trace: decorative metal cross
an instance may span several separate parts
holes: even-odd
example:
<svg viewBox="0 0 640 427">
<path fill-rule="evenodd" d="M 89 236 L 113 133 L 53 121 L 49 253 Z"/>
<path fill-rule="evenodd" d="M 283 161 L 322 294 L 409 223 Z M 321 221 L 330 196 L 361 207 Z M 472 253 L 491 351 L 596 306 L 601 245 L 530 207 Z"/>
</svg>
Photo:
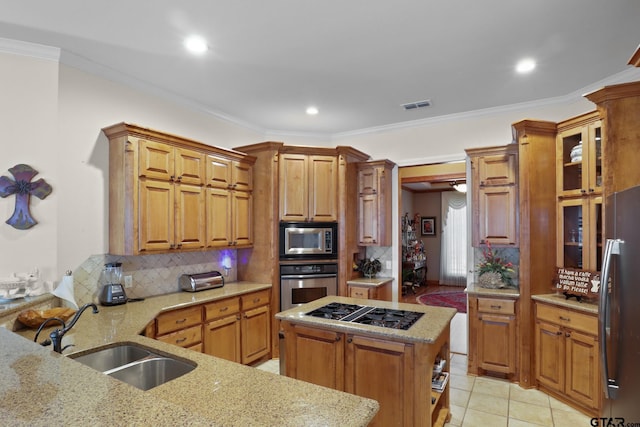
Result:
<svg viewBox="0 0 640 427">
<path fill-rule="evenodd" d="M 30 214 L 29 208 L 30 194 L 42 199 L 46 198 L 52 192 L 52 188 L 45 180 L 41 179 L 34 182 L 30 182 L 32 178 L 38 174 L 38 171 L 25 164 L 19 164 L 8 170 L 15 178 L 15 182 L 5 176 L 0 176 L 0 196 L 4 198 L 12 194 L 16 194 L 15 205 L 13 215 L 5 222 L 17 229 L 26 230 L 38 223 Z"/>
</svg>

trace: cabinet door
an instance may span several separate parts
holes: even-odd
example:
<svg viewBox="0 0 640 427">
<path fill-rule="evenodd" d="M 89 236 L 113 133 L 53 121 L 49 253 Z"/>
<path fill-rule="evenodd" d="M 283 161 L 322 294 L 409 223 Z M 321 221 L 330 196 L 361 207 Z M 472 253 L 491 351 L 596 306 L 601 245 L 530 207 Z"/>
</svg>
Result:
<svg viewBox="0 0 640 427">
<path fill-rule="evenodd" d="M 173 248 L 175 218 L 174 195 L 175 186 L 170 181 L 160 181 L 143 179 L 139 181 L 139 221 L 138 225 L 139 239 L 139 251 L 169 250 Z"/>
<path fill-rule="evenodd" d="M 599 271 L 602 263 L 602 196 L 597 196 L 589 197 L 562 199 L 558 205 L 557 248 L 557 265 L 570 268 Z"/>
<path fill-rule="evenodd" d="M 378 221 L 379 217 L 378 212 L 378 194 L 365 194 L 359 196 L 359 222 L 358 226 L 359 230 L 359 245 L 373 245 L 378 243 L 378 234 L 379 226 Z"/>
<path fill-rule="evenodd" d="M 280 212 L 281 220 L 290 221 L 307 221 L 309 217 L 308 191 L 309 187 L 308 156 L 300 154 L 282 154 L 279 159 Z"/>
<path fill-rule="evenodd" d="M 565 331 L 566 359 L 565 393 L 574 400 L 592 408 L 599 408 L 600 390 L 600 373 L 598 347 L 598 341 L 595 336 L 583 334 L 572 330 Z"/>
<path fill-rule="evenodd" d="M 349 285 L 349 297 L 354 298 L 369 299 L 373 299 L 373 297 L 370 297 L 370 290 L 366 288 L 362 287 Z"/>
<path fill-rule="evenodd" d="M 514 185 L 509 186 L 481 187 L 478 191 L 478 206 L 479 212 L 475 219 L 478 221 L 477 232 L 473 235 L 479 239 L 475 243 L 476 246 L 489 242 L 496 245 L 518 245 L 518 231 L 516 227 L 516 221 L 517 215 L 516 208 L 516 190 Z"/>
<path fill-rule="evenodd" d="M 204 353 L 239 363 L 242 361 L 241 348 L 241 323 L 238 314 L 234 314 L 206 323 L 204 326 L 203 340 L 204 344 Z"/>
<path fill-rule="evenodd" d="M 231 182 L 234 190 L 239 191 L 252 191 L 253 187 L 253 166 L 247 162 L 233 161 L 232 164 L 232 170 L 231 168 L 232 175 Z"/>
<path fill-rule="evenodd" d="M 201 343 L 202 337 L 202 330 L 201 325 L 197 325 L 192 327 L 173 332 L 169 334 L 156 337 L 157 340 L 170 344 L 177 345 L 181 347 L 188 348 L 193 347 Z"/>
<path fill-rule="evenodd" d="M 365 194 L 373 194 L 377 193 L 378 189 L 378 168 L 370 168 L 362 169 L 358 171 L 358 189 L 360 195 Z"/>
<path fill-rule="evenodd" d="M 253 244 L 253 228 L 252 201 L 253 203 L 252 193 L 240 191 L 234 191 L 232 194 L 232 221 L 233 233 L 232 237 L 234 246 L 244 246 Z"/>
<path fill-rule="evenodd" d="M 337 158 L 333 156 L 322 156 L 312 155 L 309 159 L 309 215 L 311 221 L 326 221 L 328 222 L 337 220 L 337 181 L 338 177 Z"/>
<path fill-rule="evenodd" d="M 370 425 L 374 426 L 413 425 L 413 411 L 415 406 L 413 388 L 413 372 L 414 354 L 412 345 L 358 336 L 347 336 L 345 374 L 345 391 L 360 396 L 377 400 L 380 404 L 380 409 Z M 381 365 L 385 367 L 385 375 L 370 375 L 379 370 Z M 426 387 L 429 381 L 424 381 Z"/>
<path fill-rule="evenodd" d="M 139 165 L 138 170 L 138 176 L 167 181 L 172 181 L 175 176 L 174 166 L 175 166 L 174 158 L 175 152 L 174 147 L 162 143 L 145 140 L 140 140 L 138 161 Z"/>
<path fill-rule="evenodd" d="M 557 135 L 557 194 L 564 197 L 572 197 L 602 193 L 602 150 L 603 146 L 601 121 L 598 120 L 592 123 L 579 126 L 562 131 Z M 591 118 L 595 118 L 595 114 L 590 114 Z"/>
<path fill-rule="evenodd" d="M 205 232 L 206 228 L 205 217 L 205 189 L 201 186 L 181 184 L 177 184 L 175 190 L 176 200 L 176 221 L 175 230 L 176 234 L 175 243 L 177 248 L 188 249 L 196 249 L 205 247 Z"/>
<path fill-rule="evenodd" d="M 480 368 L 492 371 L 506 373 L 515 373 L 516 359 L 516 331 L 515 318 L 511 316 L 493 314 L 481 313 L 479 318 L 478 327 L 478 363 Z"/>
<path fill-rule="evenodd" d="M 207 158 L 207 185 L 216 188 L 229 189 L 232 185 L 231 171 L 232 167 L 230 160 L 209 155 Z"/>
<path fill-rule="evenodd" d="M 563 331 L 559 326 L 538 320 L 537 319 L 535 328 L 536 362 L 536 378 L 540 384 L 560 392 L 564 392 L 565 370 L 564 372 L 565 350 Z"/>
<path fill-rule="evenodd" d="M 207 216 L 207 225 L 206 229 L 207 237 L 207 247 L 224 247 L 229 246 L 232 241 L 232 226 L 231 222 L 232 208 L 231 192 L 225 189 L 209 188 L 207 190 L 206 208 Z"/>
<path fill-rule="evenodd" d="M 270 332 L 271 328 L 270 315 L 270 310 L 268 304 L 260 307 L 245 311 L 242 314 L 241 322 L 242 340 L 242 364 L 249 364 L 269 354 L 270 350 Z"/>
<path fill-rule="evenodd" d="M 492 155 L 484 155 L 478 159 L 478 186 L 493 186 L 498 185 L 503 186 L 515 183 L 516 157 L 514 153 L 503 153 Z"/>
<path fill-rule="evenodd" d="M 283 322 L 286 344 L 286 376 L 337 390 L 344 390 L 344 335 L 340 333 L 301 326 Z"/>
<path fill-rule="evenodd" d="M 200 185 L 204 185 L 205 181 L 205 155 L 199 152 L 182 148 L 176 148 L 174 157 L 175 159 L 175 181 L 187 184 Z"/>
</svg>

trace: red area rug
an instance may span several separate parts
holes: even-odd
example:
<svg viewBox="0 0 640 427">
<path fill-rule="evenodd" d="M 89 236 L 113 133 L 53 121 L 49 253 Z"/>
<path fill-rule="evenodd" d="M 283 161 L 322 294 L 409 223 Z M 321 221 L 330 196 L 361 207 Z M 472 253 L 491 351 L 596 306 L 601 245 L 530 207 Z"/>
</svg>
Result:
<svg viewBox="0 0 640 427">
<path fill-rule="evenodd" d="M 416 299 L 418 303 L 425 305 L 455 308 L 459 313 L 467 313 L 467 296 L 465 292 L 461 290 L 453 290 L 451 291 L 438 291 L 430 293 L 426 293 L 418 296 Z"/>
</svg>

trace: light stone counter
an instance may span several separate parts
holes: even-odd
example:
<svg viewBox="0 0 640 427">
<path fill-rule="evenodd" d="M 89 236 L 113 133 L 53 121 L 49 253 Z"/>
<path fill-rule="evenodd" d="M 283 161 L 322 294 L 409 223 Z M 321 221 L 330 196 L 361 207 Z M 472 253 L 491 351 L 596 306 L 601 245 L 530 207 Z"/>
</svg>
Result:
<svg viewBox="0 0 640 427">
<path fill-rule="evenodd" d="M 585 300 L 580 302 L 573 298 L 567 300 L 563 294 L 553 294 L 533 295 L 531 298 L 535 300 L 580 311 L 593 314 L 598 314 L 598 306 L 597 302 L 592 302 Z"/>
<path fill-rule="evenodd" d="M 333 296 L 329 296 L 310 302 L 302 306 L 293 308 L 276 314 L 276 318 L 310 326 L 318 326 L 327 329 L 349 333 L 358 332 L 365 333 L 370 336 L 376 336 L 387 339 L 399 339 L 406 342 L 433 343 L 449 325 L 456 312 L 454 308 L 428 306 L 424 305 L 413 304 Z M 407 330 L 401 330 L 321 318 L 304 315 L 306 313 L 326 305 L 334 302 L 403 310 L 426 313 L 418 321 Z"/>
<path fill-rule="evenodd" d="M 142 391 L 105 375 L 32 342 L 35 330 L 22 330 L 15 333 L 0 327 L 0 424 L 34 426 L 67 425 L 142 425 L 299 426 L 312 425 L 335 426 L 365 426 L 379 409 L 376 401 L 317 386 L 163 343 L 140 335 L 148 323 L 160 312 L 268 288 L 272 285 L 251 283 L 229 283 L 222 288 L 194 293 L 181 292 L 111 307 L 100 307 L 98 315 L 87 310 L 63 340 L 63 345 L 75 345 L 65 351 L 66 355 L 117 342 L 135 342 L 163 353 L 195 362 L 198 366 L 192 372 L 147 391 Z M 45 330 L 39 340 L 48 336 Z"/>
<path fill-rule="evenodd" d="M 474 283 L 472 283 L 465 288 L 465 292 L 469 295 L 477 297 L 496 297 L 518 299 L 520 295 L 518 288 L 505 288 L 497 289 L 485 288 L 481 287 Z"/>
<path fill-rule="evenodd" d="M 394 279 L 391 277 L 377 277 L 371 278 L 362 277 L 346 281 L 348 285 L 367 286 L 375 287 L 379 287 L 384 285 L 392 281 Z"/>
</svg>

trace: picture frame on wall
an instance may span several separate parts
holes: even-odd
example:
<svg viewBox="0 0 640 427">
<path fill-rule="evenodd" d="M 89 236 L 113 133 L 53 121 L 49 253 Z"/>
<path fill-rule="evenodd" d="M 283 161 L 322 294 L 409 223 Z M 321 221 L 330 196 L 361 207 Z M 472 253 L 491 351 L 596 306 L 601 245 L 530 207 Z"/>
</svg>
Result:
<svg viewBox="0 0 640 427">
<path fill-rule="evenodd" d="M 421 235 L 424 236 L 435 236 L 436 234 L 436 217 L 424 217 L 422 218 L 421 219 Z"/>
</svg>

